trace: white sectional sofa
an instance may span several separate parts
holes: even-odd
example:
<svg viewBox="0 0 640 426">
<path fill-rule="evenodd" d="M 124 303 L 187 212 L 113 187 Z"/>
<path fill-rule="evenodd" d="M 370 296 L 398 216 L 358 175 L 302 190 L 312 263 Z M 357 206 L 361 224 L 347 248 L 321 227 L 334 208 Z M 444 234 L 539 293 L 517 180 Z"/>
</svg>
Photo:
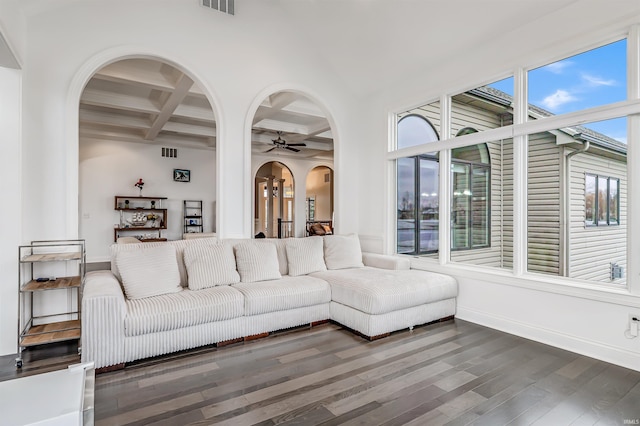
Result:
<svg viewBox="0 0 640 426">
<path fill-rule="evenodd" d="M 454 316 L 456 307 L 457 283 L 452 277 L 425 271 L 411 270 L 409 259 L 362 253 L 357 235 L 275 240 L 241 239 L 220 241 L 212 238 L 133 244 L 114 244 L 111 248 L 111 270 L 87 273 L 82 304 L 82 362 L 93 361 L 97 369 L 123 365 L 127 362 L 210 344 L 246 339 L 283 329 L 332 320 L 366 337 L 377 338 L 394 331 Z"/>
</svg>

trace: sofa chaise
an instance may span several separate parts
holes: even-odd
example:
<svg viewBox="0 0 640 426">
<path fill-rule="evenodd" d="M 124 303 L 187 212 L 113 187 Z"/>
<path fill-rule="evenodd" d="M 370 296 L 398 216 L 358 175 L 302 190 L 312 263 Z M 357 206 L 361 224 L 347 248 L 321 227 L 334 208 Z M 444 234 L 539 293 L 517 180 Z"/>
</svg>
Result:
<svg viewBox="0 0 640 426">
<path fill-rule="evenodd" d="M 227 239 L 207 238 L 133 244 L 115 244 L 111 246 L 111 270 L 87 272 L 82 301 L 82 362 L 93 361 L 98 369 L 121 367 L 128 362 L 211 344 L 221 344 L 265 335 L 274 331 L 332 320 L 368 338 L 379 338 L 391 332 L 451 317 L 456 313 L 457 283 L 453 277 L 426 271 L 411 270 L 409 259 L 361 252 L 357 235 L 330 235 L 295 239 Z"/>
</svg>

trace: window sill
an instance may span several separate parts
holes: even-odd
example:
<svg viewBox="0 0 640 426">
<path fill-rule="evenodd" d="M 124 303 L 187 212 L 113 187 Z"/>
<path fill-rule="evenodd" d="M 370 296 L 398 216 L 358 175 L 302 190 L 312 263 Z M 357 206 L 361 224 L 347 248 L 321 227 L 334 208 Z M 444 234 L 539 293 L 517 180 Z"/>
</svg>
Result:
<svg viewBox="0 0 640 426">
<path fill-rule="evenodd" d="M 412 268 L 421 269 L 448 274 L 454 276 L 485 281 L 505 285 L 568 296 L 628 306 L 635 308 L 640 308 L 640 295 L 631 294 L 626 287 L 616 286 L 607 287 L 603 285 L 594 284 L 565 278 L 539 275 L 527 273 L 521 276 L 516 276 L 509 270 L 491 269 L 474 265 L 450 263 L 443 266 L 433 259 L 419 258 L 415 256 L 398 255 L 400 256 L 410 258 Z"/>
</svg>

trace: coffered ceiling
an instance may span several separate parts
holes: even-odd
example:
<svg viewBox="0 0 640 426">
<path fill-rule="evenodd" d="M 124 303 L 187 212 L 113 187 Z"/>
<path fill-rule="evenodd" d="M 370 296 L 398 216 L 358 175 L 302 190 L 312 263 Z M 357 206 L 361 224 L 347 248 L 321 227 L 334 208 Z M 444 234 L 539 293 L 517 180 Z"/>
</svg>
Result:
<svg viewBox="0 0 640 426">
<path fill-rule="evenodd" d="M 204 149 L 216 149 L 216 119 L 209 101 L 201 88 L 187 75 L 173 66 L 155 60 L 145 59 L 126 59 L 106 66 L 97 72 L 86 86 L 80 100 L 80 140 L 108 140 L 176 147 L 186 147 Z M 331 159 L 333 155 L 333 141 L 330 127 L 325 115 L 316 104 L 304 96 L 294 92 L 280 92 L 267 97 L 259 107 L 254 117 L 252 131 L 252 151 L 254 155 L 267 154 L 290 157 Z"/>
</svg>

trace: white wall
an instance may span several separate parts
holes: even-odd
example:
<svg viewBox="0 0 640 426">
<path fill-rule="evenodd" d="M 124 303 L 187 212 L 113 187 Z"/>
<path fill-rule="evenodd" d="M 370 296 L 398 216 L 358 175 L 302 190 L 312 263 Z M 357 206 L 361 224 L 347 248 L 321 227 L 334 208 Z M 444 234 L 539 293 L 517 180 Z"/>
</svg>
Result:
<svg viewBox="0 0 640 426">
<path fill-rule="evenodd" d="M 359 102 L 332 70 L 305 45 L 294 31 L 283 25 L 274 32 L 272 24 L 281 20 L 278 8 L 260 0 L 247 0 L 237 7 L 237 16 L 230 16 L 202 8 L 198 3 L 181 0 L 164 0 L 161 7 L 149 7 L 149 2 L 115 0 L 108 2 L 74 2 L 28 16 L 25 33 L 11 32 L 9 40 L 20 39 L 25 47 L 24 56 L 22 107 L 22 157 L 1 157 L 11 165 L 2 172 L 19 178 L 4 179 L 22 187 L 20 191 L 11 190 L 2 198 L 22 207 L 23 212 L 14 223 L 14 232 L 22 232 L 21 241 L 77 237 L 80 226 L 79 182 L 78 113 L 79 98 L 86 83 L 94 72 L 106 64 L 125 57 L 142 56 L 157 58 L 180 67 L 199 83 L 207 95 L 217 118 L 216 184 L 217 232 L 223 237 L 247 237 L 252 235 L 252 183 L 250 147 L 250 123 L 260 102 L 268 95 L 281 90 L 295 90 L 305 93 L 320 103 L 329 115 L 336 142 L 336 181 L 355 182 L 359 165 L 357 146 L 364 115 L 359 113 Z M 357 232 L 357 216 L 345 213 L 357 211 L 357 189 L 355 185 L 336 190 L 336 215 L 344 232 Z M 3 353 L 12 352 L 16 337 L 15 315 L 10 311 L 16 304 L 16 294 L 1 301 L 10 310 L 0 312 L 0 347 Z M 14 264 L 17 241 L 3 245 L 2 264 Z M 295 192 L 303 201 L 296 200 L 296 216 L 304 217 L 304 190 Z M 88 212 L 93 222 L 103 209 L 91 206 Z M 90 249 L 89 257 L 100 258 L 100 249 Z M 4 281 L 13 286 L 15 274 L 9 273 Z M 151 181 L 145 191 L 152 192 Z M 113 195 L 114 186 L 107 190 Z M 113 211 L 110 201 L 107 210 Z"/>
<path fill-rule="evenodd" d="M 20 222 L 22 216 L 20 188 L 21 177 L 20 156 L 20 120 L 21 84 L 20 71 L 10 69 L 0 68 L 0 132 L 2 136 L 0 160 L 0 194 L 2 198 L 2 207 L 0 211 L 0 334 L 0 354 L 15 353 L 17 339 L 16 334 L 17 326 L 15 322 L 17 317 L 17 250 L 17 246 L 21 243 Z"/>
<path fill-rule="evenodd" d="M 141 177 L 145 182 L 143 196 L 168 197 L 162 204 L 168 211 L 167 229 L 162 232 L 162 236 L 171 239 L 181 239 L 183 232 L 183 200 L 203 200 L 204 232 L 213 232 L 215 223 L 215 196 L 216 180 L 215 151 L 178 147 L 178 158 L 162 158 L 160 147 L 142 144 L 107 141 L 89 141 L 83 140 L 80 145 L 80 237 L 86 239 L 87 249 L 87 262 L 109 261 L 109 247 L 113 242 L 113 226 L 119 222 L 119 215 L 114 209 L 114 195 L 138 196 L 139 190 L 133 185 Z M 191 182 L 173 182 L 173 170 L 176 168 L 191 170 Z"/>
</svg>

